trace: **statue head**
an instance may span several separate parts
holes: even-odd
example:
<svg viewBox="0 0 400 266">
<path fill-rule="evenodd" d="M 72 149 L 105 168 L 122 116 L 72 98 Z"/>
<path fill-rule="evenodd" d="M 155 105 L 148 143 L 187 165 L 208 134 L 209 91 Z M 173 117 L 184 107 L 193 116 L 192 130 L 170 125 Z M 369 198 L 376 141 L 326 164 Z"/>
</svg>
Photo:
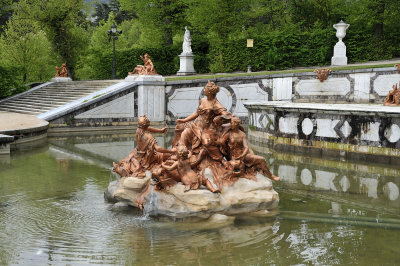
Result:
<svg viewBox="0 0 400 266">
<path fill-rule="evenodd" d="M 208 94 L 216 96 L 215 95 L 219 92 L 220 88 L 219 86 L 218 86 L 213 82 L 208 81 L 208 82 L 205 87 L 204 90 L 205 95 L 207 96 Z"/>
<path fill-rule="evenodd" d="M 231 125 L 232 129 L 235 129 L 239 127 L 241 123 L 241 122 L 240 118 L 236 116 L 232 116 L 231 121 Z"/>
<path fill-rule="evenodd" d="M 183 146 L 179 146 L 178 149 L 178 153 L 179 157 L 183 158 L 187 158 L 189 153 L 187 148 L 186 147 L 182 145 Z"/>
<path fill-rule="evenodd" d="M 150 122 L 146 115 L 144 115 L 138 118 L 138 127 L 144 129 L 146 129 L 150 124 Z"/>
</svg>

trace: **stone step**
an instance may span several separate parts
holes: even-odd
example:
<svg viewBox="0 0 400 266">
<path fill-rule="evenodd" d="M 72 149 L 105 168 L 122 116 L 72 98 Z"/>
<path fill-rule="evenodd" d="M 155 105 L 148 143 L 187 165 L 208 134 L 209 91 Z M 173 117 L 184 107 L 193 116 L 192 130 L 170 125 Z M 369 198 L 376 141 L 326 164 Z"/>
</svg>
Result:
<svg viewBox="0 0 400 266">
<path fill-rule="evenodd" d="M 18 99 L 13 99 L 9 101 L 12 102 L 21 102 L 34 104 L 39 103 L 43 103 L 53 105 L 63 105 L 69 102 L 68 100 L 59 100 L 57 101 L 52 99 L 38 98 L 25 98 L 27 99 L 20 98 L 16 98 Z"/>
<path fill-rule="evenodd" d="M 41 98 L 56 99 L 54 100 L 61 99 L 67 99 L 72 100 L 83 97 L 82 95 L 74 95 L 76 96 L 69 95 L 57 94 L 59 95 L 45 94 L 30 94 L 29 96 L 25 94 L 23 98 L 27 99 L 32 98 L 40 99 Z"/>
<path fill-rule="evenodd" d="M 72 84 L 66 85 L 52 84 L 48 85 L 55 88 L 72 88 L 70 87 L 83 88 L 87 87 L 90 88 L 101 88 L 99 87 L 105 88 L 113 85 L 117 83 L 110 83 L 92 84 L 88 83 L 90 84 Z"/>
<path fill-rule="evenodd" d="M 88 91 L 86 90 L 95 91 L 99 90 L 109 87 L 107 86 L 101 86 L 97 87 L 47 87 L 39 90 L 44 91 Z"/>
<path fill-rule="evenodd" d="M 12 112 L 16 112 L 28 114 L 38 114 L 46 112 L 88 95 L 92 93 L 123 81 L 124 80 L 103 80 L 99 81 L 77 81 L 62 83 L 64 82 L 56 82 L 19 97 L 3 102 L 0 106 L 0 110 Z"/>
<path fill-rule="evenodd" d="M 37 112 L 31 111 L 21 110 L 12 108 L 8 108 L 0 106 L 0 111 L 12 112 L 19 113 L 34 115 L 40 114 L 42 112 Z"/>
<path fill-rule="evenodd" d="M 89 93 L 94 92 L 99 90 L 95 89 L 69 89 L 65 90 L 51 89 L 45 89 L 47 90 L 42 90 L 34 91 L 34 92 L 51 93 L 78 93 L 76 94 L 83 93 Z"/>
<path fill-rule="evenodd" d="M 93 93 L 91 92 L 78 92 L 80 93 L 72 92 L 45 92 L 41 91 L 43 92 L 34 92 L 30 94 L 29 95 L 30 97 L 34 96 L 38 97 L 37 96 L 43 97 L 41 96 L 47 96 L 58 97 L 56 96 L 65 97 L 63 96 L 70 97 L 82 97 L 86 95 Z M 28 95 L 24 95 L 27 96 L 29 96 Z"/>
<path fill-rule="evenodd" d="M 12 108 L 24 110 L 44 111 L 48 111 L 55 108 L 52 107 L 50 107 L 36 106 L 37 105 L 34 106 L 26 104 L 25 105 L 21 104 L 5 103 L 1 105 L 0 105 L 1 107 Z"/>
<path fill-rule="evenodd" d="M 49 107 L 54 108 L 65 104 L 65 102 L 63 103 L 54 103 L 46 102 L 42 100 L 43 101 L 35 101 L 35 102 L 28 100 L 22 100 L 24 101 L 18 100 L 13 100 L 6 102 L 8 103 L 22 105 L 28 105 L 26 104 L 37 106 Z"/>
</svg>

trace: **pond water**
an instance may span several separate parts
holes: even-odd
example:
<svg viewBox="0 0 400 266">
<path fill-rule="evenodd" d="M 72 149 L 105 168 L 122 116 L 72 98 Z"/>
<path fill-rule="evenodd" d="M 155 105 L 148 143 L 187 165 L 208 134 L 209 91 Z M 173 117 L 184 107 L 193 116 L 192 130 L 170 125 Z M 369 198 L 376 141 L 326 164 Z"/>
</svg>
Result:
<svg viewBox="0 0 400 266">
<path fill-rule="evenodd" d="M 238 216 L 232 225 L 212 225 L 199 222 L 172 221 L 149 218 L 134 210 L 116 211 L 103 198 L 103 193 L 109 182 L 115 178 L 110 172 L 112 161 L 124 156 L 134 147 L 134 134 L 51 137 L 36 147 L 22 147 L 8 158 L 0 158 L 0 265 L 20 264 L 27 265 L 79 265 L 83 264 L 168 265 L 234 265 L 353 264 L 400 264 L 400 166 L 378 165 L 328 158 L 317 158 L 277 152 L 253 144 L 256 153 L 264 155 L 273 170 L 283 181 L 273 184 L 280 195 L 279 209 L 269 217 Z M 173 136 L 156 137 L 160 145 L 168 146 Z"/>
</svg>

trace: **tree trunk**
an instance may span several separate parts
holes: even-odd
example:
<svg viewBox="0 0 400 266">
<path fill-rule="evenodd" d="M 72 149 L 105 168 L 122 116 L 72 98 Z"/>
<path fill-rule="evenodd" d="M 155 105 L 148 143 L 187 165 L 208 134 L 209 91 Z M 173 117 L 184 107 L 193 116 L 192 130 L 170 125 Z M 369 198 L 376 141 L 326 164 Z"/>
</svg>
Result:
<svg viewBox="0 0 400 266">
<path fill-rule="evenodd" d="M 385 1 L 383 0 L 379 0 L 376 4 L 376 21 L 373 26 L 374 28 L 374 37 L 379 39 L 382 37 L 384 28 L 384 23 L 383 25 L 384 19 L 385 5 Z"/>
</svg>

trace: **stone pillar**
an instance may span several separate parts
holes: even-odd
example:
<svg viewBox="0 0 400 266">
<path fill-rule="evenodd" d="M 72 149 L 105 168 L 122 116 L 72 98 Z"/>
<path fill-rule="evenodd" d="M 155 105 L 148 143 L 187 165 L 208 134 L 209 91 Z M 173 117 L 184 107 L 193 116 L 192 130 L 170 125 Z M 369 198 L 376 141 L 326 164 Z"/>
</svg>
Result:
<svg viewBox="0 0 400 266">
<path fill-rule="evenodd" d="M 14 141 L 14 137 L 12 136 L 1 134 L 0 135 L 0 156 L 7 155 L 11 154 L 10 153 L 10 143 Z"/>
<path fill-rule="evenodd" d="M 194 68 L 194 54 L 183 54 L 179 55 L 180 59 L 180 68 L 178 72 L 177 71 L 177 75 L 183 75 L 181 76 L 187 75 L 191 75 L 196 74 L 196 72 Z"/>
<path fill-rule="evenodd" d="M 125 81 L 138 83 L 138 116 L 146 115 L 150 121 L 165 121 L 165 78 L 160 75 L 130 75 L 124 79 Z"/>
<path fill-rule="evenodd" d="M 347 65 L 346 48 L 345 44 L 342 40 L 346 35 L 346 30 L 350 25 L 345 23 L 341 20 L 340 22 L 332 26 L 337 30 L 336 35 L 336 36 L 339 40 L 334 47 L 334 54 L 331 60 L 331 64 L 334 65 L 340 66 L 345 65 Z"/>
<path fill-rule="evenodd" d="M 70 82 L 73 80 L 69 77 L 53 77 L 51 80 L 51 82 Z"/>
<path fill-rule="evenodd" d="M 273 81 L 273 94 L 272 96 L 274 101 L 291 101 L 292 99 L 292 86 L 293 78 L 291 77 L 286 77 L 284 78 L 274 78 Z"/>
</svg>

